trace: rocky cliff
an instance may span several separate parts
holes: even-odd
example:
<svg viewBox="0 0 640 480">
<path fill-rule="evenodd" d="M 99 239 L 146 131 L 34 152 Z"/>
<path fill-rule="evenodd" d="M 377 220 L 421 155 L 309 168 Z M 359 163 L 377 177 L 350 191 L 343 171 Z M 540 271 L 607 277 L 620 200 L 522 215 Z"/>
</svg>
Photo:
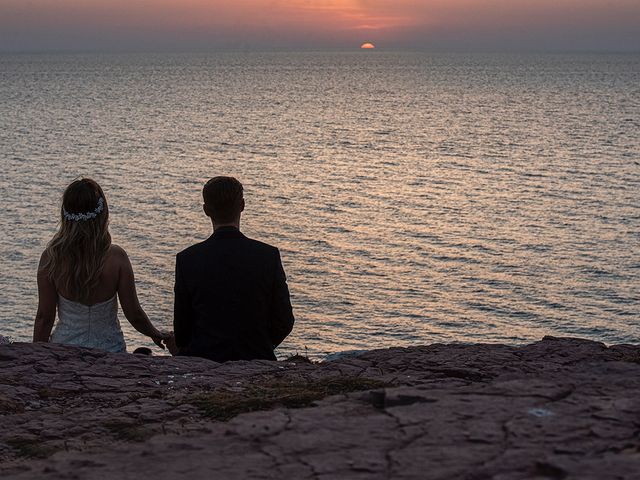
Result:
<svg viewBox="0 0 640 480">
<path fill-rule="evenodd" d="M 150 357 L 109 353 L 56 345 L 13 344 L 0 346 L 0 477 L 22 479 L 172 479 L 177 478 L 392 479 L 565 479 L 640 479 L 640 346 L 607 346 L 586 340 L 547 338 L 537 343 L 520 347 L 497 345 L 436 345 L 378 350 L 325 363 L 255 361 L 218 364 L 203 359 Z"/>
</svg>

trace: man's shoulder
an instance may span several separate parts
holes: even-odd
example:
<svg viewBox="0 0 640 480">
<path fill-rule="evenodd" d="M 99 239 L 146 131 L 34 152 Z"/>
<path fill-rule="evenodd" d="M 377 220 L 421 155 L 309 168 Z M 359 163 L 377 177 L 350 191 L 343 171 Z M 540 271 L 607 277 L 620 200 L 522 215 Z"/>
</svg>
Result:
<svg viewBox="0 0 640 480">
<path fill-rule="evenodd" d="M 277 247 L 271 245 L 261 241 L 246 237 L 244 239 L 248 247 L 258 251 L 264 252 L 265 254 L 269 254 L 274 255 L 279 253 Z"/>
<path fill-rule="evenodd" d="M 244 236 L 233 241 L 235 245 L 246 250 L 266 255 L 279 255 L 279 251 L 277 247 L 271 245 L 264 242 Z M 209 239 L 186 248 L 177 254 L 178 259 L 186 260 L 204 255 L 209 251 L 216 248 L 216 242 Z"/>
<path fill-rule="evenodd" d="M 201 242 L 197 243 L 188 247 L 181 251 L 177 255 L 178 259 L 187 259 L 196 256 L 200 253 L 204 252 L 206 249 L 206 240 Z"/>
</svg>

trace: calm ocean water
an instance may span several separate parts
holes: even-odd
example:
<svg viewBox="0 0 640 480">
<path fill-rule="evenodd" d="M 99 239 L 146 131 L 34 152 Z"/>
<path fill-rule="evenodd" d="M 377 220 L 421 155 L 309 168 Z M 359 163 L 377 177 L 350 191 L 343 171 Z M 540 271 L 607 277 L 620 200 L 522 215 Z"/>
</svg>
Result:
<svg viewBox="0 0 640 480">
<path fill-rule="evenodd" d="M 37 302 L 35 271 L 41 251 L 55 230 L 62 189 L 79 174 L 99 180 L 110 202 L 113 240 L 128 250 L 137 276 L 140 301 L 155 323 L 171 326 L 174 253 L 210 235 L 210 226 L 201 212 L 201 186 L 207 178 L 220 174 L 236 175 L 245 184 L 247 207 L 242 226 L 247 235 L 280 246 L 297 318 L 296 328 L 278 354 L 301 352 L 317 357 L 343 350 L 452 341 L 517 343 L 541 338 L 545 334 L 580 336 L 609 343 L 640 342 L 640 55 L 477 56 L 358 52 L 154 56 L 116 55 L 0 55 L 1 274 L 0 279 L 0 333 L 29 341 Z M 120 315 L 130 348 L 148 344 Z"/>
</svg>

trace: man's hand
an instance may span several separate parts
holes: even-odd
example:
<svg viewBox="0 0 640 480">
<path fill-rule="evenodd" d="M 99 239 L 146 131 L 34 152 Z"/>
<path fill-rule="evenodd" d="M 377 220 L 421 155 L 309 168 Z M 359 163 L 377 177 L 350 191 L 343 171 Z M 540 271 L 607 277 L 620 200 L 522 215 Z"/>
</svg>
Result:
<svg viewBox="0 0 640 480">
<path fill-rule="evenodd" d="M 164 344 L 169 351 L 174 356 L 178 354 L 179 350 L 176 344 L 175 337 L 175 336 L 172 332 L 169 338 L 168 338 L 164 340 Z"/>
<path fill-rule="evenodd" d="M 151 337 L 154 343 L 159 347 L 164 350 L 166 342 L 170 339 L 173 339 L 173 332 L 161 331 L 156 331 L 158 332 Z"/>
</svg>

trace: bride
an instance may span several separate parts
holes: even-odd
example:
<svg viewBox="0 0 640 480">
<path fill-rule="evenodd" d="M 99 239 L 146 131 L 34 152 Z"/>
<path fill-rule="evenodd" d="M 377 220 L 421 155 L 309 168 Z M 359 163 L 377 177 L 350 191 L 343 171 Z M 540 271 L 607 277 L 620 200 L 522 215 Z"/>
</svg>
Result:
<svg viewBox="0 0 640 480">
<path fill-rule="evenodd" d="M 70 184 L 63 194 L 60 227 L 42 254 L 37 273 L 39 301 L 34 327 L 33 341 L 62 343 L 106 350 L 112 352 L 126 352 L 126 346 L 118 318 L 118 298 L 126 318 L 136 330 L 152 339 L 159 347 L 164 348 L 163 342 L 171 339 L 172 335 L 155 328 L 140 305 L 137 296 L 132 266 L 126 253 L 121 247 L 112 244 L 108 226 L 108 207 L 105 196 L 100 186 L 92 179 L 79 179 Z M 58 313 L 58 322 L 52 334 L 57 309 Z"/>
</svg>

